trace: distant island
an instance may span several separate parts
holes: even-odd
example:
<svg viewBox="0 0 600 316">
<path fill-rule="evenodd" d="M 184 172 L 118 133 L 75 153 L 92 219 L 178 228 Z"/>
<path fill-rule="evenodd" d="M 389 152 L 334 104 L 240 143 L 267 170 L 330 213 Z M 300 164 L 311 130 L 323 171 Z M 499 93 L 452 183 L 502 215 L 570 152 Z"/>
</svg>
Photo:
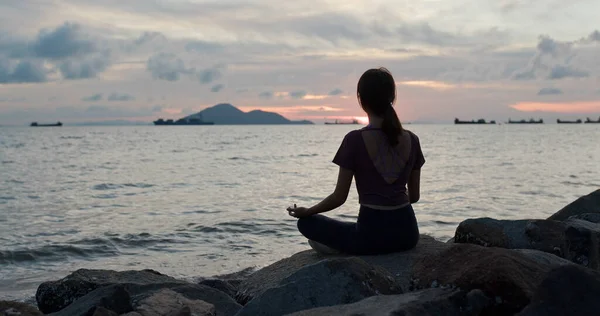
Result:
<svg viewBox="0 0 600 316">
<path fill-rule="evenodd" d="M 309 125 L 314 123 L 306 120 L 298 121 L 293 121 L 288 119 L 277 113 L 258 110 L 248 112 L 244 112 L 232 105 L 225 103 L 221 103 L 203 110 L 197 113 L 173 121 L 182 123 L 173 125 L 246 125 Z M 184 122 L 192 122 L 197 124 L 184 124 Z M 167 122 L 164 120 L 160 119 L 155 122 Z M 203 122 L 207 124 L 198 124 L 198 122 Z M 156 125 L 170 125 L 168 124 L 155 124 Z"/>
</svg>

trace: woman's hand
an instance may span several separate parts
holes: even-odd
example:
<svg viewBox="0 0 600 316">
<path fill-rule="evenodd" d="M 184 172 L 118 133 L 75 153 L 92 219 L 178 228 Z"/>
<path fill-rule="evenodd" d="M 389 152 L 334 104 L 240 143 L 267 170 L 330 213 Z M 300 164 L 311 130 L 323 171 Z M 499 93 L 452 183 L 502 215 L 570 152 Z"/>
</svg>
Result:
<svg viewBox="0 0 600 316">
<path fill-rule="evenodd" d="M 287 210 L 289 215 L 294 217 L 299 218 L 310 216 L 309 209 L 304 207 L 297 207 L 295 203 L 293 207 L 288 207 Z"/>
</svg>

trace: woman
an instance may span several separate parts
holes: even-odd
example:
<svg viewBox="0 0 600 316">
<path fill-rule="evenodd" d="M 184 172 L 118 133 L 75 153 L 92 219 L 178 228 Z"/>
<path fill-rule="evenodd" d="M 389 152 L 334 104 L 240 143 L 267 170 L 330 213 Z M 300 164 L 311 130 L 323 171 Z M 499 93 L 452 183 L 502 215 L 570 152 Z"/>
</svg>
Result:
<svg viewBox="0 0 600 316">
<path fill-rule="evenodd" d="M 287 209 L 289 215 L 299 218 L 298 229 L 309 240 L 309 244 L 317 251 L 329 253 L 338 252 L 359 255 L 367 255 L 382 254 L 407 250 L 414 248 L 419 240 L 419 232 L 414 212 L 411 204 L 418 202 L 420 195 L 420 169 L 425 162 L 418 138 L 414 133 L 403 129 L 393 107 L 396 97 L 396 85 L 390 72 L 384 68 L 366 70 L 359 80 L 357 87 L 357 98 L 362 108 L 368 116 L 370 123 L 367 127 L 349 132 L 344 138 L 333 160 L 340 167 L 335 191 L 321 202 L 309 208 L 293 206 Z M 356 223 L 338 221 L 319 214 L 330 211 L 344 204 L 347 198 L 353 177 L 355 178 L 360 207 L 358 219 Z"/>
</svg>

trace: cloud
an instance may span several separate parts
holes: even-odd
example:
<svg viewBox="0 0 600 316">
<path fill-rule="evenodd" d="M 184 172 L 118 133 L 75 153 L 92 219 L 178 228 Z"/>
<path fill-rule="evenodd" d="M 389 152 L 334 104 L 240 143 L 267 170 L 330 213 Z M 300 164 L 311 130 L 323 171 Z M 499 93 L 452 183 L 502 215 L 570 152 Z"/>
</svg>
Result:
<svg viewBox="0 0 600 316">
<path fill-rule="evenodd" d="M 217 92 L 221 91 L 224 87 L 224 85 L 222 84 L 217 84 L 211 87 L 211 92 Z"/>
<path fill-rule="evenodd" d="M 9 102 L 13 103 L 20 102 L 25 102 L 26 100 L 26 99 L 21 97 L 21 98 L 2 97 L 1 97 L 0 98 L 0 102 Z"/>
<path fill-rule="evenodd" d="M 543 88 L 536 94 L 539 95 L 556 95 L 563 94 L 563 91 L 559 89 L 555 88 Z"/>
<path fill-rule="evenodd" d="M 272 99 L 274 95 L 273 92 L 267 91 L 265 91 L 258 94 L 259 98 L 264 99 Z"/>
<path fill-rule="evenodd" d="M 94 43 L 85 37 L 81 32 L 82 26 L 67 22 L 62 25 L 52 30 L 44 29 L 40 31 L 32 46 L 33 53 L 38 57 L 53 59 L 59 59 L 76 56 L 82 56 L 91 53 L 95 51 Z"/>
<path fill-rule="evenodd" d="M 540 111 L 544 112 L 563 113 L 592 113 L 600 111 L 600 101 L 576 101 L 572 102 L 551 103 L 535 102 L 520 102 L 509 106 L 519 111 L 528 112 L 536 112 Z"/>
<path fill-rule="evenodd" d="M 115 92 L 110 95 L 109 96 L 107 99 L 109 101 L 116 101 L 120 102 L 131 101 L 135 100 L 135 97 L 131 95 L 127 94 L 120 94 Z"/>
<path fill-rule="evenodd" d="M 152 112 L 162 112 L 165 107 L 166 106 L 160 105 L 156 105 L 152 107 Z"/>
<path fill-rule="evenodd" d="M 197 77 L 200 82 L 204 84 L 210 83 L 221 78 L 221 73 L 220 69 L 215 67 L 216 68 L 211 68 L 201 71 L 197 74 Z"/>
<path fill-rule="evenodd" d="M 331 96 L 335 96 L 339 95 L 343 93 L 343 90 L 342 90 L 338 88 L 335 89 L 331 91 L 330 91 L 328 95 Z"/>
<path fill-rule="evenodd" d="M 307 91 L 301 90 L 297 91 L 295 91 L 289 92 L 289 96 L 293 99 L 301 99 L 305 97 L 308 94 Z"/>
<path fill-rule="evenodd" d="M 102 100 L 103 96 L 103 94 L 99 93 L 86 97 L 82 98 L 82 101 L 89 102 L 94 102 Z"/>
<path fill-rule="evenodd" d="M 0 58 L 0 84 L 8 84 L 13 83 L 17 84 L 22 83 L 39 83 L 47 81 L 47 72 L 44 68 L 41 62 L 30 60 L 22 60 L 16 63 L 12 62 L 9 60 L 4 60 Z"/>
<path fill-rule="evenodd" d="M 69 59 L 60 64 L 59 69 L 64 78 L 69 80 L 93 78 L 107 69 L 111 63 L 110 53 L 107 51 L 97 55 L 81 58 L 83 59 Z"/>
<path fill-rule="evenodd" d="M 187 69 L 182 59 L 171 53 L 158 53 L 149 58 L 147 64 L 147 68 L 155 79 L 159 79 L 169 81 L 176 81 L 180 79 L 181 75 L 189 74 L 193 72 L 193 69 Z"/>
<path fill-rule="evenodd" d="M 576 78 L 582 78 L 589 77 L 589 72 L 584 71 L 572 68 L 568 66 L 559 65 L 555 65 L 551 70 L 549 76 L 548 74 L 548 79 L 553 79 Z"/>
</svg>

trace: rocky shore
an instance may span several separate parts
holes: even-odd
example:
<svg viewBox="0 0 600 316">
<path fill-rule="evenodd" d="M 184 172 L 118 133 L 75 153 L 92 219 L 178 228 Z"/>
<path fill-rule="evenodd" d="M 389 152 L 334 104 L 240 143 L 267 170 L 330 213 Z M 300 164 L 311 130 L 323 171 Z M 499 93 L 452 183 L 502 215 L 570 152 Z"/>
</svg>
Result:
<svg viewBox="0 0 600 316">
<path fill-rule="evenodd" d="M 40 285 L 36 294 L 37 307 L 17 302 L 0 301 L 0 315 L 23 315 L 91 316 L 118 315 L 136 316 L 181 315 L 253 316 L 284 315 L 306 316 L 327 315 L 515 315 L 523 316 L 544 315 L 600 315 L 600 242 L 600 189 L 571 203 L 547 219 L 515 220 L 498 220 L 490 218 L 469 219 L 459 224 L 454 239 L 444 243 L 423 234 L 417 247 L 408 252 L 377 256 L 322 255 L 310 250 L 301 252 L 256 271 L 248 269 L 233 274 L 202 278 L 194 282 L 179 280 L 152 270 L 132 271 L 78 270 L 60 280 L 46 282 Z"/>
</svg>

